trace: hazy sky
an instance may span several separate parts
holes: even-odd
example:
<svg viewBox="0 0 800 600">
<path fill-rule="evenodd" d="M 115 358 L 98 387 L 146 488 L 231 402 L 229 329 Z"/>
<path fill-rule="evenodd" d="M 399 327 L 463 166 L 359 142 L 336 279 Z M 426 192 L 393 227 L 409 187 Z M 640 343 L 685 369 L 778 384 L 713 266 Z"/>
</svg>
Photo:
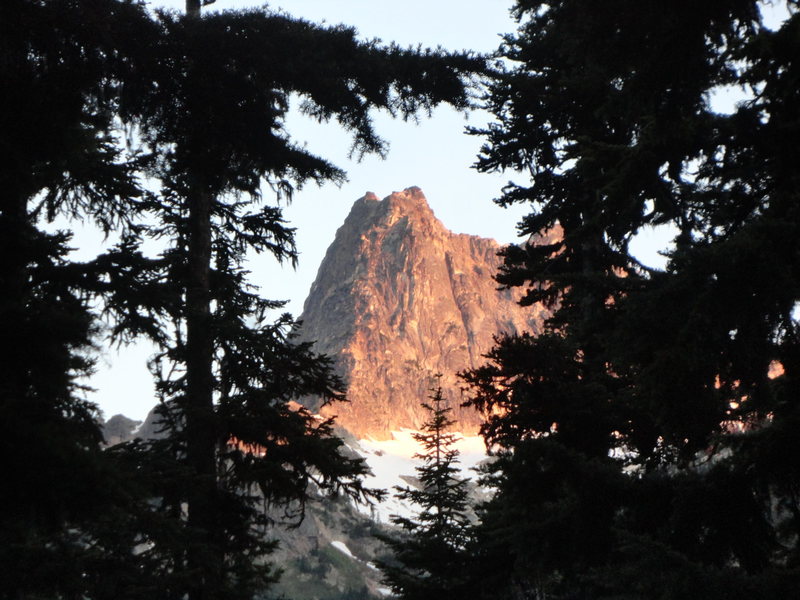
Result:
<svg viewBox="0 0 800 600">
<path fill-rule="evenodd" d="M 258 257 L 250 266 L 254 280 L 265 297 L 288 300 L 287 310 L 297 316 L 325 252 L 356 199 L 371 191 L 381 198 L 415 184 L 424 191 L 435 214 L 452 231 L 492 237 L 502 242 L 515 242 L 515 225 L 526 208 L 503 209 L 492 203 L 503 185 L 516 174 L 481 175 L 471 168 L 482 140 L 462 134 L 466 125 L 481 125 L 488 117 L 477 112 L 468 116 L 443 108 L 418 124 L 398 122 L 376 114 L 377 131 L 392 144 L 386 161 L 371 156 L 356 164 L 346 158 L 350 140 L 334 126 L 320 126 L 296 115 L 290 118 L 286 128 L 298 142 L 307 143 L 311 150 L 330 159 L 348 172 L 349 181 L 339 188 L 331 184 L 320 189 L 312 185 L 298 192 L 284 214 L 296 229 L 301 262 L 296 270 L 278 265 L 269 257 Z M 516 28 L 509 14 L 512 0 L 406 0 L 402 2 L 378 0 L 281 0 L 269 6 L 315 22 L 352 24 L 363 38 L 378 38 L 404 45 L 490 52 L 499 44 L 499 34 Z M 144 364 L 151 351 L 145 344 L 104 353 L 97 374 L 90 383 L 98 390 L 90 397 L 100 405 L 107 418 L 119 412 L 141 420 L 155 403 L 152 382 Z M 653 266 L 660 264 L 656 252 L 665 242 L 664 234 L 641 240 L 640 257 Z M 75 240 L 82 250 L 77 255 L 91 255 L 103 246 L 96 236 L 83 230 Z M 205 10 L 222 10 L 263 6 L 260 2 L 241 0 L 219 0 Z M 151 6 L 183 10 L 183 0 L 152 1 Z"/>
</svg>

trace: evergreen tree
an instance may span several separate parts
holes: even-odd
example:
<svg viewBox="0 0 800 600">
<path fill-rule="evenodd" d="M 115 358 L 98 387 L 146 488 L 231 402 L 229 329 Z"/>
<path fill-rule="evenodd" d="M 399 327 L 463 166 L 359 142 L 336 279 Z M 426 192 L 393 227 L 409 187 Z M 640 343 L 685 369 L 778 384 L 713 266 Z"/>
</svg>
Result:
<svg viewBox="0 0 800 600">
<path fill-rule="evenodd" d="M 354 135 L 354 153 L 385 152 L 385 144 L 371 129 L 370 110 L 377 107 L 409 119 L 444 101 L 463 108 L 468 104 L 466 80 L 483 65 L 471 56 L 409 50 L 356 40 L 353 29 L 325 28 L 267 12 L 227 13 L 199 19 L 199 2 L 189 2 L 187 19 L 165 12 L 149 18 L 139 3 L 69 0 L 13 0 L 2 7 L 2 75 L 8 86 L 2 138 L 2 280 L 5 293 L 0 313 L 5 339 L 16 353 L 2 365 L 3 446 L 14 467 L 3 491 L 3 594 L 8 597 L 252 597 L 275 577 L 263 557 L 275 546 L 264 537 L 268 504 L 301 511 L 310 487 L 362 497 L 362 462 L 345 458 L 328 422 L 320 422 L 292 400 L 308 396 L 342 399 L 341 384 L 331 373 L 328 361 L 294 340 L 290 316 L 269 324 L 265 314 L 281 304 L 260 298 L 246 282 L 245 251 L 270 252 L 282 260 L 296 260 L 292 229 L 283 222 L 279 207 L 261 205 L 264 186 L 286 200 L 301 183 L 344 179 L 341 169 L 293 144 L 282 126 L 293 93 L 303 99 L 306 112 L 319 121 L 335 119 Z M 91 370 L 92 337 L 97 330 L 88 302 L 99 294 L 114 342 L 149 335 L 163 350 L 154 360 L 168 438 L 100 453 L 96 407 L 82 399 L 78 378 Z M 61 215 L 96 221 L 105 231 L 122 233 L 122 243 L 90 264 L 67 263 L 69 233 L 45 234 L 36 228 L 37 218 Z M 173 240 L 161 257 L 147 258 L 139 246 L 148 235 Z M 121 153 L 116 123 L 123 122 L 142 144 Z M 161 182 L 160 192 L 146 195 L 137 183 L 142 174 Z"/>
<path fill-rule="evenodd" d="M 467 514 L 468 480 L 460 477 L 457 465 L 459 453 L 453 446 L 456 440 L 455 434 L 447 432 L 455 422 L 449 418 L 450 408 L 444 405 L 440 383 L 429 396 L 430 402 L 421 404 L 429 412 L 429 418 L 422 426 L 422 432 L 413 434 L 413 438 L 422 446 L 422 451 L 413 456 L 424 462 L 416 468 L 420 488 L 395 487 L 397 500 L 407 501 L 419 508 L 413 519 L 394 515 L 390 521 L 401 528 L 399 535 L 382 537 L 392 551 L 392 560 L 379 564 L 385 580 L 397 597 L 405 599 L 435 599 L 447 597 L 464 597 L 465 569 L 470 522 Z"/>
<path fill-rule="evenodd" d="M 69 231 L 46 232 L 44 222 L 66 214 L 92 220 L 106 231 L 124 224 L 142 195 L 135 176 L 136 164 L 124 156 L 114 138 L 113 114 L 133 48 L 124 40 L 147 40 L 149 20 L 143 8 L 132 3 L 107 0 L 89 3 L 72 0 L 10 0 L 0 5 L 0 78 L 3 82 L 0 147 L 0 329 L 6 351 L 0 365 L 0 450 L 7 464 L 0 493 L 0 592 L 3 598 L 72 598 L 94 596 L 96 591 L 91 576 L 111 540 L 102 537 L 102 522 L 130 493 L 108 456 L 102 454 L 98 409 L 88 400 L 82 379 L 92 372 L 99 326 L 91 307 L 91 293 L 98 276 L 91 267 L 69 261 L 71 235 Z"/>
<path fill-rule="evenodd" d="M 161 589 L 167 597 L 203 598 L 250 597 L 267 586 L 274 576 L 264 558 L 273 545 L 265 541 L 268 505 L 301 510 L 312 485 L 324 493 L 339 491 L 362 498 L 363 462 L 344 457 L 330 421 L 319 422 L 295 401 L 305 397 L 342 400 L 342 385 L 332 374 L 328 360 L 292 338 L 294 323 L 288 315 L 271 324 L 266 315 L 282 304 L 261 298 L 247 281 L 246 253 L 270 252 L 279 260 L 296 261 L 293 231 L 282 219 L 280 205 L 264 201 L 269 192 L 286 201 L 303 182 L 342 181 L 343 171 L 293 143 L 283 126 L 291 95 L 301 97 L 306 114 L 320 121 L 335 119 L 354 136 L 354 153 L 384 152 L 385 144 L 372 129 L 370 111 L 379 108 L 408 119 L 444 101 L 462 108 L 468 106 L 467 79 L 482 68 L 482 62 L 466 54 L 411 50 L 358 41 L 352 28 L 319 26 L 267 11 L 223 12 L 200 16 L 199 2 L 188 2 L 186 16 L 158 12 L 159 39 L 139 56 L 137 81 L 127 82 L 120 108 L 120 117 L 136 126 L 146 154 L 152 157 L 147 173 L 162 186 L 148 207 L 154 223 L 138 230 L 139 235 L 168 241 L 168 247 L 157 259 L 143 257 L 137 236 L 132 234 L 108 261 L 109 280 L 124 280 L 128 285 L 108 294 L 107 310 L 120 337 L 148 334 L 162 348 L 152 365 L 163 402 L 161 416 L 169 434 L 165 440 L 131 446 L 134 461 L 153 471 L 158 518 L 172 518 L 175 525 L 165 537 L 152 527 L 145 536 L 149 554 L 168 566 L 169 580 Z"/>
<path fill-rule="evenodd" d="M 666 12 L 660 3 L 622 0 L 601 4 L 566 0 L 553 3 L 517 3 L 518 34 L 506 36 L 501 52 L 511 66 L 499 75 L 487 100 L 498 121 L 478 134 L 488 136 L 477 166 L 484 171 L 512 168 L 532 174 L 532 182 L 507 185 L 499 203 L 530 202 L 534 210 L 519 226 L 525 236 L 559 226 L 564 235 L 551 245 L 508 247 L 499 283 L 527 288 L 525 303 L 547 302 L 555 311 L 543 337 L 511 336 L 500 339 L 487 365 L 465 375 L 475 391 L 471 403 L 488 415 L 484 435 L 503 450 L 489 475 L 499 492 L 483 511 L 481 562 L 497 566 L 485 589 L 490 597 L 677 598 L 698 594 L 708 597 L 778 597 L 797 585 L 796 555 L 797 497 L 783 483 L 798 481 L 798 462 L 780 459 L 771 449 L 789 450 L 785 427 L 797 422 L 796 374 L 798 267 L 797 175 L 789 148 L 798 141 L 797 2 L 788 2 L 791 16 L 774 31 L 764 26 L 757 0 L 723 3 L 674 2 Z M 630 240 L 647 227 L 670 224 L 677 232 L 665 272 L 646 268 L 631 255 Z M 712 98 L 726 88 L 741 90 L 747 97 L 729 113 L 716 111 Z M 499 554 L 504 542 L 514 550 L 510 562 Z"/>
</svg>

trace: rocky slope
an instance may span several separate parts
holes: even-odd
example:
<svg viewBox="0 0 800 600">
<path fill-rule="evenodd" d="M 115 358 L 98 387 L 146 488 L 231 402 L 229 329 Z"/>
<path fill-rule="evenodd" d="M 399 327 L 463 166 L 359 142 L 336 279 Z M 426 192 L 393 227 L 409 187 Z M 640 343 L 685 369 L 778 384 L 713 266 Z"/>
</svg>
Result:
<svg viewBox="0 0 800 600">
<path fill-rule="evenodd" d="M 131 419 L 121 414 L 116 414 L 107 420 L 101 423 L 101 429 L 103 434 L 104 442 L 107 446 L 113 446 L 117 444 L 129 441 L 140 435 L 138 431 L 143 422 Z"/>
<path fill-rule="evenodd" d="M 356 201 L 323 260 L 304 306 L 302 338 L 317 341 L 316 349 L 335 357 L 337 368 L 348 384 L 350 403 L 323 409 L 323 414 L 338 414 L 338 423 L 360 437 L 387 439 L 393 429 L 418 428 L 425 416 L 419 402 L 426 398 L 439 372 L 445 395 L 463 432 L 475 432 L 481 419 L 473 410 L 459 408 L 463 399 L 457 372 L 482 364 L 484 354 L 492 347 L 494 334 L 527 330 L 538 334 L 545 314 L 543 308 L 519 308 L 511 291 L 498 291 L 492 276 L 499 270 L 498 245 L 494 240 L 450 232 L 433 214 L 421 189 L 412 187 L 381 200 L 371 193 Z"/>
</svg>

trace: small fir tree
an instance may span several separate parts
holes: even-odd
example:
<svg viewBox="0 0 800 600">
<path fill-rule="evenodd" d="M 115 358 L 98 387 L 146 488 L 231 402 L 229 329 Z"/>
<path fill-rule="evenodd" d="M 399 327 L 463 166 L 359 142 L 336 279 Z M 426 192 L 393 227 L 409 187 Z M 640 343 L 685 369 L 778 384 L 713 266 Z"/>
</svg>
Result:
<svg viewBox="0 0 800 600">
<path fill-rule="evenodd" d="M 416 505 L 420 509 L 413 519 L 394 515 L 390 521 L 401 528 L 399 535 L 382 537 L 392 551 L 394 560 L 379 565 L 384 574 L 384 580 L 399 598 L 416 600 L 463 596 L 461 591 L 470 522 L 467 513 L 467 479 L 461 478 L 457 467 L 459 452 L 453 447 L 457 436 L 447 431 L 456 422 L 449 418 L 450 407 L 444 406 L 441 384 L 437 383 L 429 397 L 430 403 L 421 404 L 429 412 L 429 418 L 422 427 L 422 432 L 412 435 L 422 447 L 422 452 L 413 455 L 424 463 L 416 469 L 420 483 L 420 488 L 396 487 L 396 498 Z"/>
</svg>

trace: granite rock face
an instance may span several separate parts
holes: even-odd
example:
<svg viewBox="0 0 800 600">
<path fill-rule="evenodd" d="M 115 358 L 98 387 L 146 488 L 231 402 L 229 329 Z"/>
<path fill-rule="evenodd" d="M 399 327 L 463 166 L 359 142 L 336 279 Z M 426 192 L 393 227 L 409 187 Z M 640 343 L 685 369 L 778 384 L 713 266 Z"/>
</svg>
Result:
<svg viewBox="0 0 800 600">
<path fill-rule="evenodd" d="M 493 277 L 500 265 L 499 246 L 494 240 L 450 232 L 433 214 L 422 191 L 414 186 L 380 200 L 371 192 L 356 201 L 324 258 L 304 306 L 302 339 L 316 340 L 316 349 L 334 357 L 338 370 L 348 384 L 349 403 L 322 408 L 323 415 L 338 414 L 338 423 L 359 437 L 390 438 L 390 431 L 402 428 L 419 428 L 427 415 L 419 403 L 428 396 L 439 372 L 445 396 L 462 433 L 475 433 L 481 418 L 474 410 L 460 408 L 463 398 L 457 372 L 482 364 L 493 343 L 493 336 L 505 332 L 540 332 L 547 311 L 540 307 L 519 307 L 516 292 L 498 290 Z"/>
</svg>

